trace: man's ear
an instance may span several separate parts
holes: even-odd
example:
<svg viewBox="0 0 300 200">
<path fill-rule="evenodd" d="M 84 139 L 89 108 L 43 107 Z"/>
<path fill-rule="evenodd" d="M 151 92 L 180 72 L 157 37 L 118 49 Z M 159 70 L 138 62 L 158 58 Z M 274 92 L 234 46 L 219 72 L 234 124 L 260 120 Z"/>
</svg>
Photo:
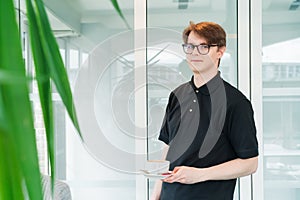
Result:
<svg viewBox="0 0 300 200">
<path fill-rule="evenodd" d="M 226 46 L 223 46 L 218 48 L 218 52 L 219 58 L 221 58 L 226 50 Z"/>
</svg>

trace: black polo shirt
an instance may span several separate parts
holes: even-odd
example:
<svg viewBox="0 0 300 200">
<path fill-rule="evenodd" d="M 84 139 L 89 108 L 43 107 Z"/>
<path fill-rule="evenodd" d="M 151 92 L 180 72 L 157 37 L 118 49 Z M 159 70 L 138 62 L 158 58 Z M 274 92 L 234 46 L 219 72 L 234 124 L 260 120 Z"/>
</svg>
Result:
<svg viewBox="0 0 300 200">
<path fill-rule="evenodd" d="M 221 78 L 219 73 L 206 84 L 198 88 L 194 85 L 193 76 L 190 82 L 183 84 L 171 92 L 159 138 L 162 141 L 169 145 L 169 151 L 166 159 L 170 161 L 170 170 L 177 166 L 188 166 L 202 168 L 213 166 L 238 158 L 244 159 L 254 157 L 258 155 L 258 145 L 256 135 L 256 130 L 253 115 L 253 110 L 250 101 L 239 91 Z M 236 179 L 228 180 L 208 181 L 194 184 L 168 183 L 163 183 L 161 195 L 161 200 L 232 200 L 236 181 Z"/>
</svg>

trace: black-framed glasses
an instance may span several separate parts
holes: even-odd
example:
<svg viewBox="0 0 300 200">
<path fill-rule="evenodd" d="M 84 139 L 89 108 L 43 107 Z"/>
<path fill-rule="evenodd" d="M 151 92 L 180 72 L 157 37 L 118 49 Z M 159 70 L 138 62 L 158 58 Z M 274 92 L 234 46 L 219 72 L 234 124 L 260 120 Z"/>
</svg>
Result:
<svg viewBox="0 0 300 200">
<path fill-rule="evenodd" d="M 197 47 L 197 52 L 198 50 L 199 54 L 204 55 L 208 54 L 211 46 L 212 47 L 218 46 L 217 44 L 213 44 L 209 45 L 210 44 L 205 44 L 195 45 L 191 44 L 187 43 L 189 44 L 182 44 L 183 49 L 186 54 L 192 54 L 194 50 L 195 47 Z"/>
</svg>

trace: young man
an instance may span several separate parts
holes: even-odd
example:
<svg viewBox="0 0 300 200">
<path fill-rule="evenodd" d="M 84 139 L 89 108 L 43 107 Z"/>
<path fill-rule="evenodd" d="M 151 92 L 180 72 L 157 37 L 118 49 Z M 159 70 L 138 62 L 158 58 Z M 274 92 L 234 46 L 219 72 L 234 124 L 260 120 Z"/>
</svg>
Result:
<svg viewBox="0 0 300 200">
<path fill-rule="evenodd" d="M 158 181 L 151 199 L 170 200 L 232 200 L 237 177 L 253 174 L 257 170 L 258 154 L 258 146 L 252 106 L 249 100 L 239 91 L 221 78 L 218 69 L 220 60 L 226 49 L 226 33 L 220 25 L 210 22 L 202 22 L 197 24 L 192 23 L 183 31 L 183 47 L 189 66 L 193 73 L 191 80 L 175 89 L 170 94 L 163 125 L 160 134 L 159 139 L 166 144 L 167 154 L 166 159 L 170 161 L 170 168 L 172 175 L 162 181 Z"/>
</svg>

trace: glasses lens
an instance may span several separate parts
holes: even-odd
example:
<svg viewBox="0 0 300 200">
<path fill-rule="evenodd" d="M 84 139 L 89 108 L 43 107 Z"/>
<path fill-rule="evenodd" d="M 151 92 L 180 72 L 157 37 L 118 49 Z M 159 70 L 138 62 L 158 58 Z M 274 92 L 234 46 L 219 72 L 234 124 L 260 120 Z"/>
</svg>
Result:
<svg viewBox="0 0 300 200">
<path fill-rule="evenodd" d="M 197 45 L 198 51 L 199 53 L 203 55 L 204 55 L 208 54 L 209 50 L 209 46 L 207 45 L 199 45 L 198 47 Z"/>
<path fill-rule="evenodd" d="M 183 49 L 186 54 L 191 54 L 193 52 L 194 48 L 194 46 L 190 44 L 183 44 L 182 47 L 183 45 Z"/>
</svg>

